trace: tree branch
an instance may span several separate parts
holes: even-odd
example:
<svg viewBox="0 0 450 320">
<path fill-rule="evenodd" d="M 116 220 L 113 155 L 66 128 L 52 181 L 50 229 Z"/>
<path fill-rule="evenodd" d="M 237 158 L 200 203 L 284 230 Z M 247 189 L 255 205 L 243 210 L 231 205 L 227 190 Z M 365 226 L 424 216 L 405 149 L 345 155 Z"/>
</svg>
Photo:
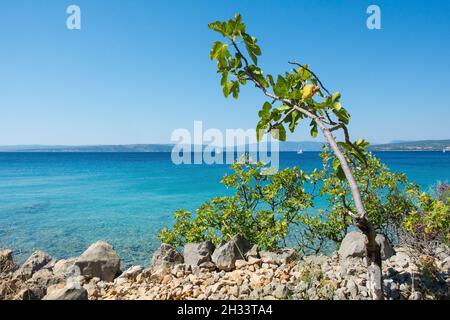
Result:
<svg viewBox="0 0 450 320">
<path fill-rule="evenodd" d="M 266 133 L 268 133 L 273 129 L 277 127 L 286 120 L 289 115 L 296 110 L 293 108 L 292 108 L 287 112 L 286 112 L 284 116 L 277 122 L 273 124 L 270 124 L 267 130 L 266 129 Z"/>
<path fill-rule="evenodd" d="M 309 72 L 310 72 L 315 79 L 319 84 L 322 89 L 330 96 L 331 96 L 331 94 L 324 86 L 316 74 L 309 69 L 305 67 L 299 63 L 294 61 L 288 61 L 289 64 L 296 65 Z"/>
</svg>

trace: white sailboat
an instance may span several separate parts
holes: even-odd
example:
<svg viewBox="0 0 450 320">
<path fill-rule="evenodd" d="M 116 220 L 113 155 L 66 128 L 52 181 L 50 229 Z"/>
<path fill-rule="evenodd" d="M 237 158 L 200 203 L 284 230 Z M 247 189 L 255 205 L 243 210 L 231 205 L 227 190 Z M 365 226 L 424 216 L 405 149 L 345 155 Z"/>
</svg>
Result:
<svg viewBox="0 0 450 320">
<path fill-rule="evenodd" d="M 303 152 L 303 150 L 302 149 L 298 149 L 297 154 L 302 154 Z"/>
</svg>

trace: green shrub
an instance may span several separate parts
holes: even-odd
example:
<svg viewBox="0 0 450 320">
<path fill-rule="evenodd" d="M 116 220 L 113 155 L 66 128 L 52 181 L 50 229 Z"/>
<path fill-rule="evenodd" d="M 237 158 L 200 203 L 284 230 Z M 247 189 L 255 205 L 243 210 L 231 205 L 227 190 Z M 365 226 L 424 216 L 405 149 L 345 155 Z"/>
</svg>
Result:
<svg viewBox="0 0 450 320">
<path fill-rule="evenodd" d="M 227 188 L 231 188 L 235 191 L 234 195 L 217 197 L 205 203 L 197 210 L 195 215 L 185 210 L 180 210 L 175 213 L 175 224 L 171 230 L 166 228 L 160 231 L 159 237 L 162 242 L 178 246 L 191 242 L 210 240 L 216 244 L 223 240 L 227 240 L 239 233 L 246 237 L 251 242 L 257 244 L 264 249 L 274 249 L 278 247 L 280 242 L 285 239 L 288 234 L 291 224 L 299 224 L 301 213 L 313 205 L 311 197 L 305 190 L 303 185 L 310 179 L 305 173 L 297 167 L 281 170 L 272 175 L 264 175 L 260 172 L 265 168 L 262 163 L 251 164 L 245 161 L 232 164 L 233 173 L 224 177 L 222 182 Z"/>
<path fill-rule="evenodd" d="M 297 242 L 299 251 L 303 253 L 311 253 L 328 252 L 338 247 L 346 234 L 353 225 L 352 217 L 347 213 L 355 211 L 348 184 L 339 177 L 339 172 L 333 169 L 335 158 L 325 149 L 322 155 L 323 167 L 320 171 L 316 169 L 308 175 L 296 167 L 282 170 L 272 175 L 260 174 L 266 167 L 261 163 L 238 162 L 232 165 L 233 173 L 223 177 L 222 182 L 226 187 L 234 190 L 233 195 L 217 197 L 201 205 L 194 214 L 184 210 L 179 210 L 174 214 L 175 222 L 172 229 L 165 228 L 160 231 L 159 238 L 163 242 L 178 246 L 191 242 L 210 240 L 216 244 L 229 239 L 239 233 L 263 249 L 273 250 L 285 243 L 287 237 Z M 369 218 L 377 232 L 385 235 L 393 243 L 399 242 L 401 237 L 408 237 L 414 240 L 407 240 L 414 246 L 431 240 L 450 243 L 449 188 L 439 185 L 437 195 L 433 196 L 421 192 L 418 186 L 409 182 L 404 174 L 392 172 L 372 154 L 367 152 L 365 156 L 365 165 L 353 160 L 352 155 L 346 154 L 352 166 Z"/>
<path fill-rule="evenodd" d="M 418 199 L 417 207 L 413 210 L 409 212 L 403 222 L 404 229 L 414 238 L 415 243 L 422 243 L 424 244 L 432 242 L 444 243 L 450 246 L 450 188 L 448 184 L 439 183 L 437 187 L 435 196 L 425 193 L 415 194 Z"/>
<path fill-rule="evenodd" d="M 349 160 L 361 193 L 365 208 L 371 222 L 377 231 L 386 235 L 391 241 L 395 242 L 407 212 L 414 210 L 416 201 L 413 195 L 418 188 L 416 184 L 409 183 L 405 175 L 398 173 L 393 173 L 372 154 L 367 152 L 365 156 L 365 165 L 353 159 L 352 155 L 346 154 Z M 321 155 L 323 162 L 323 170 L 315 170 L 310 176 L 316 193 L 313 198 L 319 198 L 327 203 L 321 208 L 314 211 L 309 211 L 300 218 L 304 228 L 299 229 L 299 247 L 304 251 L 318 252 L 323 250 L 330 240 L 338 247 L 348 230 L 354 224 L 348 212 L 356 212 L 351 195 L 348 184 L 339 177 L 339 172 L 333 169 L 335 161 L 331 154 L 326 149 Z"/>
</svg>

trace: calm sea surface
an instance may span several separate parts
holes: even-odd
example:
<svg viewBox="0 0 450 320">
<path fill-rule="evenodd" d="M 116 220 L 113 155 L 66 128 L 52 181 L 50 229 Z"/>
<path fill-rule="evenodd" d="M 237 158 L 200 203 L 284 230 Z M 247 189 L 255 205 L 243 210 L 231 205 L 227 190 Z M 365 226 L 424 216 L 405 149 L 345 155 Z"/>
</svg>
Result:
<svg viewBox="0 0 450 320">
<path fill-rule="evenodd" d="M 181 208 L 193 210 L 209 198 L 228 192 L 219 182 L 224 173 L 228 170 L 226 165 L 172 165 L 169 153 L 0 153 L 0 247 L 13 248 L 20 260 L 24 259 L 37 249 L 43 250 L 58 258 L 80 255 L 90 243 L 100 239 L 106 240 L 115 246 L 125 265 L 134 264 L 148 265 L 152 253 L 158 245 L 157 234 L 160 228 L 171 224 L 173 211 Z M 394 171 L 405 172 L 409 179 L 416 182 L 426 189 L 435 184 L 438 180 L 448 181 L 450 177 L 450 153 L 432 152 L 386 152 L 376 154 Z M 298 165 L 306 171 L 322 166 L 317 152 L 307 152 L 300 155 L 293 153 L 281 153 L 281 167 Z"/>
</svg>

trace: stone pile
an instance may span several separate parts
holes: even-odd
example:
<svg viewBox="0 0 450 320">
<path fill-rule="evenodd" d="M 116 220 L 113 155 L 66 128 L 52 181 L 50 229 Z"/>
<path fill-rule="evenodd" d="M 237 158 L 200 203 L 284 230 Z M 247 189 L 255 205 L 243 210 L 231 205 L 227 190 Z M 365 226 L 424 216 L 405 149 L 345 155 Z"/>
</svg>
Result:
<svg viewBox="0 0 450 320">
<path fill-rule="evenodd" d="M 366 286 L 365 236 L 357 232 L 351 232 L 345 238 L 338 251 L 330 256 L 317 255 L 300 257 L 294 249 L 283 248 L 273 252 L 263 251 L 239 235 L 217 246 L 209 241 L 185 244 L 183 255 L 175 248 L 163 243 L 154 254 L 149 268 L 134 266 L 121 273 L 119 258 L 111 245 L 101 241 L 94 243 L 80 257 L 56 261 L 46 253 L 37 250 L 22 266 L 15 266 L 11 250 L 0 251 L 0 299 L 90 300 L 190 299 L 370 299 Z M 413 300 L 450 298 L 450 249 L 445 246 L 439 247 L 434 256 L 421 256 L 404 248 L 393 249 L 381 234 L 377 239 L 382 249 L 384 290 L 386 299 L 406 299 Z"/>
</svg>

